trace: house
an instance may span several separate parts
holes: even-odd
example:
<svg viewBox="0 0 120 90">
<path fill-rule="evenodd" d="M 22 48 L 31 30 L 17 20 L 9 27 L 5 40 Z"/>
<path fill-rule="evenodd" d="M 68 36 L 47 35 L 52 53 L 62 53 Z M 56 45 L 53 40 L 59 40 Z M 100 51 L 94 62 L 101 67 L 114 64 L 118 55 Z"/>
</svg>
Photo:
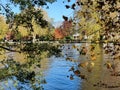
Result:
<svg viewBox="0 0 120 90">
<path fill-rule="evenodd" d="M 74 35 L 73 33 L 73 40 L 80 40 L 80 34 L 79 33 L 75 33 Z"/>
</svg>

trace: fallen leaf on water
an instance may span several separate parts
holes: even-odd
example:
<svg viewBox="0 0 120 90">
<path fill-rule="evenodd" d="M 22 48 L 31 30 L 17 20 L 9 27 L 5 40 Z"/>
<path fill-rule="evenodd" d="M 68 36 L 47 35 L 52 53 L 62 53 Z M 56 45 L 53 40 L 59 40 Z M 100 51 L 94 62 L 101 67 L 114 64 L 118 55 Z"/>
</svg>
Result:
<svg viewBox="0 0 120 90">
<path fill-rule="evenodd" d="M 96 60 L 96 58 L 97 57 L 93 56 L 92 55 L 91 60 Z"/>
<path fill-rule="evenodd" d="M 73 49 L 77 48 L 77 46 L 73 45 L 72 47 Z"/>
<path fill-rule="evenodd" d="M 69 70 L 70 71 L 74 71 L 75 70 L 73 65 Z"/>
<path fill-rule="evenodd" d="M 107 69 L 111 69 L 112 67 L 111 63 L 110 63 L 108 60 L 105 64 L 107 68 Z"/>
<path fill-rule="evenodd" d="M 95 64 L 94 62 L 93 62 L 90 63 L 93 68 Z"/>
<path fill-rule="evenodd" d="M 70 76 L 70 80 L 73 80 L 74 78 L 72 74 Z"/>
<path fill-rule="evenodd" d="M 85 75 L 81 74 L 78 76 L 82 79 L 87 79 Z"/>
<path fill-rule="evenodd" d="M 88 62 L 84 62 L 82 63 L 81 63 L 77 66 L 79 67 L 83 67 L 83 68 L 87 66 L 88 64 Z"/>
<path fill-rule="evenodd" d="M 91 67 L 87 67 L 87 70 L 88 72 L 92 72 L 92 68 Z"/>
<path fill-rule="evenodd" d="M 77 69 L 75 72 L 74 70 L 74 74 L 78 76 L 80 73 L 79 69 L 78 71 Z"/>
<path fill-rule="evenodd" d="M 73 59 L 69 57 L 67 57 L 66 60 L 68 60 L 72 61 Z"/>
</svg>

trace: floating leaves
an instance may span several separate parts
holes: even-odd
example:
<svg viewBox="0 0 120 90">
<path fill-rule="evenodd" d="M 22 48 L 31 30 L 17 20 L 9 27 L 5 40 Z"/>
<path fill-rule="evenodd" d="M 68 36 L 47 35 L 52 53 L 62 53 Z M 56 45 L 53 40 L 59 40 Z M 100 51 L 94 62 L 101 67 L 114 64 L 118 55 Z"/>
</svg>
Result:
<svg viewBox="0 0 120 90">
<path fill-rule="evenodd" d="M 70 80 L 73 80 L 75 78 L 72 76 L 75 76 L 71 74 L 70 76 Z"/>
<path fill-rule="evenodd" d="M 80 70 L 75 70 L 74 73 L 75 75 L 79 76 L 81 74 Z"/>
<path fill-rule="evenodd" d="M 114 84 L 108 84 L 104 82 L 100 81 L 92 85 L 95 87 L 99 87 L 112 89 L 119 88 L 120 87 L 119 83 L 114 82 Z"/>
<path fill-rule="evenodd" d="M 87 48 L 83 46 L 81 50 L 80 51 L 80 55 L 86 55 L 87 51 Z"/>
<path fill-rule="evenodd" d="M 84 68 L 88 66 L 88 62 L 84 62 L 79 64 L 78 63 L 78 67 L 80 67 Z"/>
<path fill-rule="evenodd" d="M 81 74 L 78 76 L 82 79 L 83 79 L 87 80 L 86 75 Z"/>
</svg>

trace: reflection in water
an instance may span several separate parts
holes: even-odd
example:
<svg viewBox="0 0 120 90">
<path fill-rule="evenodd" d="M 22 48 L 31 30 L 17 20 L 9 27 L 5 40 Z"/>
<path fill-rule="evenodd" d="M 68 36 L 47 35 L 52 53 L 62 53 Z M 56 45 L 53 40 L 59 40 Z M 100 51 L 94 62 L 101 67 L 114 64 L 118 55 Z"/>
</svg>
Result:
<svg viewBox="0 0 120 90">
<path fill-rule="evenodd" d="M 74 80 L 70 80 L 67 76 L 67 75 L 71 74 L 68 72 L 71 66 L 75 64 L 68 61 L 67 63 L 66 60 L 63 58 L 58 58 L 52 57 L 51 60 L 52 60 L 52 64 L 51 64 L 49 69 L 43 74 L 45 74 L 45 78 L 47 82 L 47 84 L 43 85 L 45 90 L 67 90 L 65 89 L 72 90 L 80 90 L 80 78 L 76 77 L 75 78 Z"/>
<path fill-rule="evenodd" d="M 80 55 L 78 50 L 82 49 L 80 47 L 86 46 L 88 50 L 89 51 L 89 44 L 64 44 L 66 45 L 62 45 L 61 49 L 63 49 L 62 51 L 62 55 L 64 56 L 58 57 L 52 56 L 52 57 L 44 59 L 41 60 L 41 68 L 36 70 L 37 71 L 41 73 L 36 76 L 40 82 L 40 85 L 42 85 L 44 89 L 45 90 L 120 90 L 120 88 L 107 88 L 104 86 L 101 87 L 99 83 L 104 82 L 103 84 L 108 83 L 106 84 L 113 85 L 113 84 L 116 85 L 120 82 L 120 77 L 114 77 L 110 76 L 110 71 L 106 69 L 106 68 L 104 65 L 107 60 L 106 57 L 109 57 L 109 55 L 104 54 L 102 49 L 101 48 L 98 44 L 95 45 L 95 49 L 96 48 L 94 53 L 96 56 L 96 60 L 92 61 L 90 61 L 90 56 L 91 52 L 88 53 L 90 54 L 88 55 Z M 8 78 L 0 81 L 0 90 L 29 90 L 33 90 L 31 87 L 32 84 L 28 83 L 22 83 L 17 80 L 16 77 L 13 76 L 12 78 Z M 79 63 L 83 62 L 86 61 L 94 62 L 94 64 L 95 64 L 93 69 L 92 72 L 89 72 L 83 69 L 82 70 L 86 76 L 88 80 L 84 80 L 79 77 L 75 76 L 74 73 L 69 71 L 72 66 L 76 67 Z M 5 57 L 5 56 L 10 58 L 12 57 L 16 60 L 20 61 L 24 63 L 26 59 L 24 54 L 15 52 L 13 53 L 9 52 L 5 52 L 7 53 L 3 56 L 1 55 L 0 57 Z M 72 61 L 66 60 L 67 57 L 69 57 L 73 59 Z M 74 77 L 74 79 L 72 80 L 70 80 L 70 75 L 73 75 Z M 73 45 L 77 46 L 77 49 L 75 49 L 74 50 Z M 16 86 L 18 86 L 18 88 L 16 89 Z M 41 83 L 45 83 L 43 84 L 41 84 Z M 37 84 L 39 85 L 38 82 Z M 39 88 L 38 90 L 40 90 Z"/>
<path fill-rule="evenodd" d="M 44 72 L 45 78 L 47 82 L 47 83 L 43 85 L 44 89 L 45 90 L 80 90 L 81 88 L 80 89 L 81 85 L 81 81 L 79 77 L 75 77 L 74 80 L 70 80 L 70 78 L 66 76 L 70 76 L 68 75 L 73 74 L 72 72 L 68 72 L 71 67 L 72 66 L 76 65 L 76 63 L 68 61 L 66 61 L 66 57 L 69 57 L 67 56 L 74 58 L 74 59 L 79 57 L 79 53 L 78 51 L 73 49 L 71 44 L 66 44 L 68 45 L 63 45 L 63 50 L 62 52 L 64 56 L 62 57 L 54 57 L 54 56 L 50 58 L 50 62 L 52 62 L 49 66 L 49 68 Z"/>
</svg>

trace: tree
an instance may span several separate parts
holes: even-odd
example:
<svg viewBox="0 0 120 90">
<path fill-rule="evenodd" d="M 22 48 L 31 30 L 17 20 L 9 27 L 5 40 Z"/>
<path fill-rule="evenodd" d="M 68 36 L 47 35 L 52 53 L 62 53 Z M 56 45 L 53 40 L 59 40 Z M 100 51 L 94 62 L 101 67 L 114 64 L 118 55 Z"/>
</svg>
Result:
<svg viewBox="0 0 120 90">
<path fill-rule="evenodd" d="M 87 50 L 88 46 L 83 46 L 80 51 L 80 55 L 84 55 L 87 56 L 87 62 L 85 61 L 77 66 L 78 70 L 75 71 L 74 67 L 70 67 L 72 68 L 69 70 L 73 70 L 74 74 L 81 78 L 81 79 L 85 79 L 87 81 L 90 81 L 85 77 L 90 75 L 83 74 L 84 72 L 81 68 L 88 66 L 86 69 L 88 69 L 88 72 L 90 72 L 92 71 L 91 67 L 94 67 L 94 60 L 96 60 L 96 56 L 95 53 L 93 53 L 95 50 L 95 46 L 93 45 L 99 45 L 103 48 L 101 56 L 104 53 L 109 57 L 112 57 L 107 60 L 106 59 L 106 56 L 103 56 L 102 57 L 102 58 L 105 57 L 105 59 L 101 59 L 100 58 L 100 62 L 102 60 L 102 64 L 104 61 L 106 63 L 104 64 L 110 71 L 111 76 L 116 76 L 117 78 L 119 71 L 119 66 L 120 52 L 120 31 L 120 0 L 77 0 L 72 9 L 76 10 L 75 13 L 74 24 L 77 24 L 81 31 L 81 34 L 86 35 L 84 34 L 88 35 L 88 36 L 93 34 L 95 37 L 94 36 L 94 41 L 99 38 L 101 38 L 102 42 L 102 44 L 95 44 L 91 43 L 90 46 L 89 50 Z M 96 32 L 100 32 L 99 33 L 97 36 Z M 89 65 L 89 60 L 91 65 L 90 67 Z M 97 86 L 98 83 L 93 86 Z M 68 59 L 69 59 L 71 60 L 72 59 L 68 57 Z M 90 56 L 90 60 L 88 57 L 88 56 Z M 69 77 L 72 79 L 73 79 L 73 77 Z M 106 46 L 102 46 L 103 44 Z M 97 52 L 100 50 L 96 50 Z M 105 74 L 109 75 L 108 73 Z M 102 37 L 102 38 L 100 37 L 101 35 Z M 88 54 L 88 55 L 85 54 L 89 53 Z M 100 88 L 102 86 L 101 84 Z M 113 87 L 115 86 L 113 85 L 112 85 Z M 99 81 L 102 82 L 104 81 Z M 102 66 L 104 65 L 100 65 Z M 101 73 L 103 73 L 102 71 Z M 89 83 L 91 82 L 87 82 Z"/>
<path fill-rule="evenodd" d="M 0 16 L 0 39 L 3 39 L 8 29 L 8 26 L 5 22 L 5 20 L 3 16 Z"/>
<path fill-rule="evenodd" d="M 120 32 L 119 27 L 120 29 L 120 4 L 119 0 L 100 0 L 102 1 L 96 0 L 77 0 L 77 2 L 75 4 L 78 10 L 76 11 L 75 15 L 75 19 L 77 23 L 78 23 L 81 30 L 82 31 L 86 31 L 88 36 L 89 35 L 92 33 L 95 35 L 97 34 L 92 32 L 99 31 L 100 29 L 100 34 L 104 35 L 107 38 L 105 39 L 109 39 L 109 37 L 114 37 L 115 35 L 113 34 L 116 34 Z"/>
<path fill-rule="evenodd" d="M 36 72 L 35 74 L 35 67 L 41 68 L 40 67 L 40 62 L 41 58 L 40 56 L 44 53 L 42 52 L 47 52 L 47 56 L 51 56 L 52 54 L 57 55 L 60 51 L 56 46 L 46 43 L 40 44 L 42 43 L 31 43 L 33 42 L 25 43 L 15 43 L 13 44 L 5 42 L 7 43 L 0 43 L 0 48 L 2 48 L 1 51 L 4 50 L 4 51 L 7 50 L 11 52 L 24 53 L 27 60 L 26 59 L 26 63 L 22 64 L 20 62 L 22 61 L 16 62 L 13 57 L 9 58 L 4 57 L 4 59 L 0 61 L 0 65 L 1 64 L 6 67 L 2 68 L 4 69 L 0 69 L 1 74 L 0 75 L 0 79 L 3 79 L 9 76 L 11 76 L 13 75 L 17 77 L 17 81 L 18 80 L 21 82 L 25 82 L 27 79 L 32 84 L 31 87 L 34 90 L 41 89 L 41 87 L 42 86 L 33 84 L 36 80 L 35 79 Z M 5 6 L 0 0 L 0 13 L 7 17 L 5 17 L 6 22 L 5 25 L 6 25 L 5 28 L 6 28 L 13 31 L 11 32 L 14 32 L 15 36 L 16 39 L 20 39 L 21 37 L 20 29 L 26 29 L 27 32 L 30 33 L 34 32 L 37 27 L 38 27 L 38 25 L 42 32 L 43 31 L 42 28 L 44 28 L 46 29 L 45 36 L 47 31 L 48 34 L 48 29 L 50 24 L 43 18 L 43 14 L 41 9 L 38 7 L 47 6 L 47 3 L 51 3 L 55 1 L 56 0 L 8 0 L 7 4 Z M 17 13 L 17 14 L 12 11 L 12 9 L 9 4 L 11 4 L 10 3 L 19 7 L 20 11 L 20 13 Z M 20 89 L 19 86 L 15 89 Z M 3 22 L 1 18 L 0 23 Z M 9 24 L 9 27 L 6 26 Z M 14 47 L 14 51 L 13 48 L 10 47 Z M 4 25 L 0 24 L 2 25 L 0 27 Z M 6 53 L 5 51 L 4 54 Z M 36 28 L 35 26 L 36 24 Z M 3 27 L 2 28 L 3 30 Z M 1 72 L 2 71 L 4 72 Z"/>
<path fill-rule="evenodd" d="M 33 30 L 32 21 L 33 17 L 38 25 L 39 24 L 41 27 L 46 27 L 48 23 L 47 22 L 47 21 L 43 19 L 43 15 L 41 9 L 39 9 L 41 7 L 46 6 L 47 6 L 47 3 L 52 3 L 57 0 L 9 0 L 9 3 L 5 3 L 7 4 L 5 5 L 1 3 L 0 2 L 0 7 L 3 12 L 3 10 L 5 11 L 1 14 L 4 14 L 6 17 L 6 22 L 9 23 L 9 28 L 14 28 L 11 26 L 15 26 L 15 25 L 17 26 L 13 29 L 16 29 L 19 25 L 24 24 L 25 26 L 25 27 L 29 28 L 30 31 L 35 31 Z M 21 14 L 15 14 L 10 6 L 10 4 L 12 4 L 17 7 L 19 7 L 20 13 Z M 37 9 L 36 9 L 38 6 L 39 8 Z"/>
</svg>

